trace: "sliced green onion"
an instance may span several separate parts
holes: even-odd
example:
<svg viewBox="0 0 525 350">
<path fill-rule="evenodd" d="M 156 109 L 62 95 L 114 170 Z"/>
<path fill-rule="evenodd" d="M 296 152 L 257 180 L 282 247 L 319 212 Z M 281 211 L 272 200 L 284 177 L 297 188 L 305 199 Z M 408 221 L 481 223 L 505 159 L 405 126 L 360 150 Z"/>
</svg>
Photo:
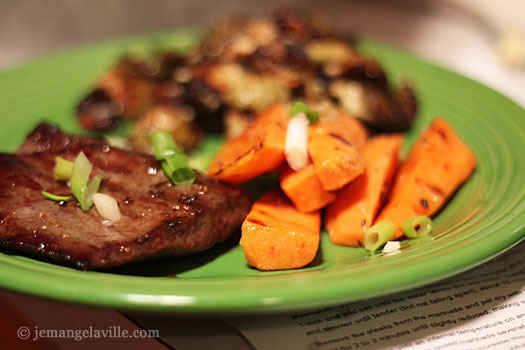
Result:
<svg viewBox="0 0 525 350">
<path fill-rule="evenodd" d="M 425 216 L 419 216 L 415 218 L 410 218 L 404 221 L 402 225 L 402 229 L 405 234 L 407 238 L 414 238 L 425 237 L 431 232 L 433 228 L 432 221 L 429 217 Z"/>
<path fill-rule="evenodd" d="M 41 191 L 42 195 L 47 198 L 54 201 L 68 201 L 72 198 L 69 196 L 65 196 L 55 195 L 45 191 Z"/>
<path fill-rule="evenodd" d="M 195 173 L 190 167 L 186 158 L 186 165 L 181 167 L 180 159 L 174 156 L 160 162 L 163 170 L 166 174 L 172 183 L 176 185 L 192 183 L 195 181 Z"/>
<path fill-rule="evenodd" d="M 92 165 L 89 161 L 85 154 L 81 151 L 77 157 L 74 163 L 73 171 L 70 182 L 70 187 L 73 194 L 77 200 L 80 204 L 83 211 L 87 211 L 94 204 L 90 198 L 93 192 L 91 191 L 96 184 L 97 190 L 100 183 L 98 180 L 93 179 L 90 190 L 89 191 L 91 194 L 88 193 L 88 183 L 90 174 L 92 170 Z M 98 185 L 96 183 L 98 181 Z"/>
<path fill-rule="evenodd" d="M 60 180 L 69 181 L 72 175 L 74 164 L 74 163 L 65 159 L 61 157 L 56 157 L 56 164 L 54 170 L 54 179 L 56 180 Z"/>
<path fill-rule="evenodd" d="M 176 144 L 171 133 L 163 131 L 159 131 L 152 133 L 151 137 L 156 159 L 159 160 L 164 160 L 178 153 L 184 153 L 180 149 Z"/>
<path fill-rule="evenodd" d="M 309 108 L 305 102 L 301 100 L 297 100 L 292 103 L 292 104 L 289 111 L 291 117 L 293 117 L 301 113 L 304 113 L 311 124 L 315 123 L 319 120 L 320 116 L 319 113 Z"/>
<path fill-rule="evenodd" d="M 385 220 L 377 223 L 371 227 L 367 230 L 364 236 L 364 244 L 365 248 L 371 252 L 375 251 L 393 238 L 395 228 L 392 222 Z"/>
<path fill-rule="evenodd" d="M 171 133 L 160 131 L 158 132 L 154 132 L 151 137 L 156 159 L 160 161 L 162 168 L 172 183 L 176 185 L 191 183 L 195 182 L 195 173 L 191 168 L 187 157 L 174 141 Z"/>
<path fill-rule="evenodd" d="M 94 204 L 92 196 L 98 192 L 101 182 L 105 175 L 97 175 L 92 178 L 94 179 L 89 180 L 93 167 L 86 155 L 81 151 L 73 163 L 60 157 L 56 157 L 55 175 L 55 179 L 68 180 L 70 181 L 70 188 L 74 196 L 80 204 L 83 211 L 89 210 Z M 47 198 L 54 200 L 69 200 L 70 196 L 58 196 L 42 191 L 42 194 Z"/>
<path fill-rule="evenodd" d="M 90 209 L 94 204 L 92 196 L 98 192 L 103 176 L 101 175 L 96 175 L 93 179 L 88 182 L 85 188 L 82 192 L 79 202 L 81 206 L 82 210 L 86 211 Z"/>
</svg>

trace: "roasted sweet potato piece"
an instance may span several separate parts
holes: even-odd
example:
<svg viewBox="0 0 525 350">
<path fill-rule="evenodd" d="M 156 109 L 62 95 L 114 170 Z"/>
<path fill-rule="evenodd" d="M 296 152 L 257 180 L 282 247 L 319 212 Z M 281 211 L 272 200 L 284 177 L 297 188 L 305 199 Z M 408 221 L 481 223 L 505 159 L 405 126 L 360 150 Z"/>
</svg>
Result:
<svg viewBox="0 0 525 350">
<path fill-rule="evenodd" d="M 332 133 L 326 133 L 322 131 L 315 131 L 310 133 L 308 145 L 308 151 L 314 166 L 315 172 L 323 187 L 327 191 L 333 191 L 341 188 L 363 173 L 364 168 L 363 159 L 357 148 L 353 145 L 337 135 Z"/>
<path fill-rule="evenodd" d="M 363 154 L 365 161 L 365 172 L 337 193 L 337 199 L 325 209 L 325 225 L 332 243 L 351 246 L 362 246 L 364 234 L 372 225 L 373 221 L 377 215 L 397 167 L 399 150 L 403 140 L 402 135 L 382 135 L 371 138 L 363 147 Z"/>
<path fill-rule="evenodd" d="M 368 137 L 368 131 L 364 124 L 356 118 L 346 114 L 338 113 L 333 116 L 328 116 L 322 115 L 322 116 L 318 123 L 311 125 L 310 130 L 311 134 L 315 132 L 335 135 L 346 142 L 360 148 L 364 144 Z"/>
<path fill-rule="evenodd" d="M 295 171 L 288 166 L 284 166 L 280 174 L 280 184 L 283 191 L 294 204 L 297 209 L 304 212 L 310 212 L 321 209 L 336 199 L 336 195 L 323 189 L 321 184 L 315 173 L 313 165 L 311 164 L 298 171 Z"/>
<path fill-rule="evenodd" d="M 393 222 L 396 228 L 394 239 L 400 238 L 403 234 L 401 227 L 406 219 L 424 215 L 429 217 L 436 213 L 446 201 L 462 183 L 466 181 L 476 166 L 476 157 L 444 119 L 436 118 L 431 124 L 420 136 L 412 148 L 409 156 L 400 169 L 395 181 L 387 203 L 376 221 L 389 220 Z"/>
<path fill-rule="evenodd" d="M 254 203 L 242 226 L 242 237 L 240 242 L 249 265 L 261 270 L 277 270 L 301 268 L 310 263 L 315 257 L 319 246 L 321 219 L 319 212 L 306 213 L 298 211 L 279 189 L 266 194 Z"/>
<path fill-rule="evenodd" d="M 224 181 L 236 183 L 247 181 L 267 172 L 277 169 L 283 162 L 285 158 L 284 148 L 286 133 L 286 127 L 288 119 L 288 114 L 283 105 L 275 105 L 259 115 L 254 123 L 239 137 L 228 141 L 225 144 L 219 151 L 208 170 L 210 176 Z"/>
</svg>

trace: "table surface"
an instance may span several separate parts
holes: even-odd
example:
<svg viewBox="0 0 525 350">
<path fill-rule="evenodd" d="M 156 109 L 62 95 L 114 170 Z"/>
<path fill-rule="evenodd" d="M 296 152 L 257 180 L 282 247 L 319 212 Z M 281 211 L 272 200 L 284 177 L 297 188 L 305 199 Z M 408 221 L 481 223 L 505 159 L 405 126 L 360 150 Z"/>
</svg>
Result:
<svg viewBox="0 0 525 350">
<path fill-rule="evenodd" d="M 390 43 L 478 80 L 502 92 L 525 106 L 525 69 L 506 66 L 498 55 L 496 48 L 500 35 L 509 30 L 525 31 L 525 26 L 515 13 L 525 13 L 525 1 L 507 0 L 509 6 L 500 5 L 496 9 L 491 1 L 374 1 L 308 1 L 290 0 L 286 4 L 320 14 L 333 22 L 337 28 Z M 179 1 L 159 0 L 155 2 L 115 0 L 111 1 L 53 0 L 43 2 L 7 0 L 0 3 L 0 70 L 50 52 L 122 36 L 213 24 L 230 13 L 262 14 L 283 1 L 252 2 L 212 1 Z M 162 349 L 166 348 L 187 349 L 253 349 L 250 343 L 234 328 L 217 316 L 188 316 L 123 313 L 113 310 L 74 305 L 27 296 L 0 289 L 0 333 L 6 348 L 43 349 L 74 348 L 113 348 L 124 343 L 128 349 Z M 149 338 L 124 339 L 120 338 L 86 339 L 80 342 L 72 339 L 39 339 L 31 342 L 19 340 L 16 331 L 22 326 L 34 331 L 38 329 L 104 329 L 114 327 L 131 332 L 145 328 L 162 330 L 161 339 Z"/>
</svg>

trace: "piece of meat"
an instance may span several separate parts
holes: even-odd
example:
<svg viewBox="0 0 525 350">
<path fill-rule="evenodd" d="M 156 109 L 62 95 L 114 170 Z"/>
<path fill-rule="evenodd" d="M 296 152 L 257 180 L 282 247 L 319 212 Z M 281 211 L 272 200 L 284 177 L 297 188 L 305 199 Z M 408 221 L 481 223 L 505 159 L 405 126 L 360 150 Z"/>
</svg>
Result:
<svg viewBox="0 0 525 350">
<path fill-rule="evenodd" d="M 161 170 L 157 161 L 150 156 L 109 147 L 102 141 L 67 135 L 47 124 L 41 124 L 29 135 L 17 154 L 0 154 L 0 247 L 83 269 L 101 269 L 157 257 L 180 256 L 204 250 L 229 237 L 239 228 L 250 207 L 250 199 L 244 190 L 235 186 L 221 183 L 197 172 L 195 184 L 173 186 Z M 53 180 L 53 171 L 56 155 L 73 161 L 81 150 L 85 153 L 96 170 L 107 175 L 99 191 L 116 198 L 123 216 L 116 224 L 104 221 L 94 208 L 84 213 L 75 199 L 66 203 L 47 200 L 41 195 L 42 190 L 61 195 L 71 195 L 68 184 Z"/>
</svg>

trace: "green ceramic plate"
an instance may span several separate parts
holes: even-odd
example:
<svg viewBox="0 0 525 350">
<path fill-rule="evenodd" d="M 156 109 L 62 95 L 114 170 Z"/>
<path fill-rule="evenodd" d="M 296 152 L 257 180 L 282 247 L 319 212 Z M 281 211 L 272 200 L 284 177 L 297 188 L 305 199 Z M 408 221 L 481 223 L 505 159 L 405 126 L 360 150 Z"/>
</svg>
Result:
<svg viewBox="0 0 525 350">
<path fill-rule="evenodd" d="M 435 115 L 441 115 L 449 121 L 478 157 L 480 167 L 435 219 L 435 230 L 431 240 L 404 242 L 402 254 L 368 257 L 361 249 L 335 246 L 323 235 L 320 251 L 313 264 L 301 270 L 281 272 L 260 272 L 247 267 L 241 248 L 235 244 L 222 244 L 207 252 L 186 258 L 155 262 L 130 267 L 112 273 L 84 272 L 15 255 L 0 253 L 0 285 L 8 289 L 59 300 L 127 309 L 187 312 L 243 312 L 288 310 L 346 302 L 383 295 L 420 286 L 464 271 L 494 257 L 523 239 L 525 218 L 525 111 L 506 97 L 478 83 L 423 61 L 411 55 L 374 42 L 360 44 L 363 50 L 380 58 L 394 80 L 408 76 L 416 85 L 422 107 L 417 123 L 407 137 L 407 147 L 419 132 Z M 163 44 L 170 40 L 182 49 L 196 41 L 195 37 L 187 33 L 173 37 L 128 39 L 65 52 L 14 68 L 0 74 L 0 151 L 14 151 L 29 131 L 41 120 L 55 121 L 69 132 L 80 132 L 73 118 L 76 101 L 92 86 L 99 74 L 127 49 Z"/>
</svg>

